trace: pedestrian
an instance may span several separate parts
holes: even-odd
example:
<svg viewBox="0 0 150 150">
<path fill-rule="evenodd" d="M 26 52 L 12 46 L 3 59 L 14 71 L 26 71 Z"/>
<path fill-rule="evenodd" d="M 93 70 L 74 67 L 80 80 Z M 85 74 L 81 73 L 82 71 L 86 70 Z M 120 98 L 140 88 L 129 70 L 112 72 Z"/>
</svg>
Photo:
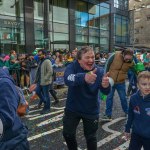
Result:
<svg viewBox="0 0 150 150">
<path fill-rule="evenodd" d="M 128 106 L 126 97 L 126 93 L 125 82 L 128 70 L 134 66 L 133 57 L 133 51 L 129 49 L 125 49 L 127 50 L 119 51 L 111 55 L 107 61 L 105 67 L 106 72 L 109 72 L 109 76 L 114 80 L 114 84 L 112 87 L 111 91 L 108 95 L 106 101 L 106 109 L 105 114 L 102 119 L 102 121 L 111 121 L 112 119 L 112 115 L 113 99 L 115 90 L 117 90 L 121 103 L 122 108 L 126 116 L 128 112 Z"/>
<path fill-rule="evenodd" d="M 142 71 L 144 72 L 139 73 L 137 80 L 138 82 L 138 86 L 139 90 L 133 95 L 132 95 L 130 99 L 128 117 L 127 122 L 125 128 L 125 136 L 128 141 L 130 138 L 130 131 L 132 128 L 131 138 L 129 146 L 129 150 L 141 150 L 141 149 L 143 145 L 144 150 L 149 150 L 150 148 L 150 72 L 146 71 Z"/>
<path fill-rule="evenodd" d="M 27 140 L 27 137 L 28 131 L 24 124 L 22 123 L 20 118 L 16 112 L 17 112 L 17 109 L 19 102 L 20 97 L 19 96 L 14 82 L 12 78 L 10 77 L 9 72 L 7 69 L 0 68 L 0 102 L 1 100 L 0 105 L 0 150 L 29 150 L 29 144 Z"/>
<path fill-rule="evenodd" d="M 50 110 L 50 97 L 49 92 L 50 84 L 52 83 L 52 79 L 53 71 L 51 61 L 46 56 L 46 51 L 44 50 L 39 50 L 38 52 L 38 56 L 40 60 L 39 64 L 38 65 L 37 73 L 36 74 L 36 78 L 34 83 L 36 83 L 37 84 L 36 93 L 40 99 L 40 101 L 38 105 L 38 107 L 39 109 L 42 104 L 43 103 L 44 103 L 44 107 L 42 111 L 41 110 L 41 114 L 44 114 L 49 112 Z"/>
<path fill-rule="evenodd" d="M 78 125 L 81 119 L 83 122 L 84 134 L 85 136 L 88 150 L 97 150 L 97 141 L 96 134 L 98 127 L 98 121 L 100 109 L 100 101 L 98 98 L 98 94 L 99 88 L 104 94 L 108 94 L 110 90 L 110 86 L 107 74 L 103 76 L 103 70 L 99 68 L 95 65 L 95 57 L 93 49 L 90 47 L 83 47 L 82 49 L 77 52 L 76 60 L 72 62 L 72 63 L 68 65 L 65 71 L 64 78 L 65 82 L 68 87 L 68 92 L 66 104 L 65 109 L 65 113 L 63 119 L 63 135 L 66 141 L 69 150 L 77 150 L 76 131 Z"/>
</svg>

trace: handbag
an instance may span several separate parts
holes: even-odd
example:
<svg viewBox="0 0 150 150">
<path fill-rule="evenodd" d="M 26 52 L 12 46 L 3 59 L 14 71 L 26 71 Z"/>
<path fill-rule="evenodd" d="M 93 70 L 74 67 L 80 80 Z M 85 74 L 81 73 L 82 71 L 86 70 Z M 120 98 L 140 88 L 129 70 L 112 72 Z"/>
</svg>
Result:
<svg viewBox="0 0 150 150">
<path fill-rule="evenodd" d="M 28 113 L 29 109 L 29 107 L 28 103 L 25 99 L 24 94 L 21 88 L 17 86 L 16 87 L 19 97 L 19 102 L 17 110 L 17 113 L 19 116 L 23 116 Z"/>
</svg>

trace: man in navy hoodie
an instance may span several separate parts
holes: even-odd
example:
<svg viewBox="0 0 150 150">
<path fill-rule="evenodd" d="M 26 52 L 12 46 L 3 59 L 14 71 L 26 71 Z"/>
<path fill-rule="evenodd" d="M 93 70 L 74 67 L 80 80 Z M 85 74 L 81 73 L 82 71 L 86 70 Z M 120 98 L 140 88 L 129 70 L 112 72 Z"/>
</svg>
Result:
<svg viewBox="0 0 150 150">
<path fill-rule="evenodd" d="M 19 96 L 16 89 L 13 79 L 9 76 L 9 73 L 7 69 L 0 68 L 0 150 L 29 150 L 29 144 L 27 140 L 27 136 L 28 132 L 27 128 L 24 126 L 16 112 L 18 106 L 19 100 Z"/>
<path fill-rule="evenodd" d="M 66 104 L 65 112 L 63 120 L 63 135 L 66 141 L 69 150 L 77 150 L 76 131 L 78 125 L 81 119 L 83 120 L 84 133 L 86 140 L 88 150 L 97 150 L 97 141 L 96 134 L 98 127 L 98 121 L 100 109 L 100 102 L 98 98 L 98 92 L 100 89 L 102 93 L 107 94 L 108 94 L 110 90 L 110 86 L 109 82 L 108 75 L 103 75 L 103 70 L 102 70 L 95 65 L 95 57 L 93 49 L 89 47 L 84 47 L 79 51 L 78 51 L 76 60 L 67 66 L 64 76 L 64 78 L 65 82 L 68 87 L 68 94 Z"/>
</svg>

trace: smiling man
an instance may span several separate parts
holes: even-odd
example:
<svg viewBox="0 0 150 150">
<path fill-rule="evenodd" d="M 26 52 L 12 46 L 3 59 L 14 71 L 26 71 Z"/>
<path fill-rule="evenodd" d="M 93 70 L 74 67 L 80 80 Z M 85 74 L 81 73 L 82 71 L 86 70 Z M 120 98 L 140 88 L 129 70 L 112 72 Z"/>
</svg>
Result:
<svg viewBox="0 0 150 150">
<path fill-rule="evenodd" d="M 111 116 L 112 117 L 113 97 L 114 97 L 115 90 L 117 90 L 121 103 L 122 108 L 125 114 L 126 117 L 128 113 L 128 106 L 126 97 L 126 93 L 125 82 L 128 70 L 134 66 L 133 57 L 133 51 L 129 49 L 124 49 L 124 50 L 117 52 L 114 53 L 110 56 L 105 65 L 105 68 L 106 72 L 109 71 L 109 76 L 114 80 L 114 84 L 112 87 L 111 91 L 107 97 L 106 104 L 106 109 L 104 117 L 103 116 L 102 121 L 110 121 L 112 120 Z"/>
<path fill-rule="evenodd" d="M 90 47 L 83 47 L 82 49 L 78 51 L 77 55 L 76 60 L 67 66 L 64 77 L 66 85 L 68 86 L 68 94 L 66 104 L 65 112 L 63 120 L 63 134 L 67 144 L 69 150 L 77 150 L 76 131 L 78 125 L 81 119 L 83 120 L 84 133 L 86 140 L 88 150 L 97 150 L 97 143 L 96 132 L 98 128 L 98 121 L 100 109 L 100 101 L 98 98 L 98 94 L 99 88 L 104 94 L 108 94 L 110 90 L 110 86 L 109 81 L 107 74 L 103 76 L 103 70 L 102 70 L 95 65 L 95 57 L 93 49 Z"/>
</svg>

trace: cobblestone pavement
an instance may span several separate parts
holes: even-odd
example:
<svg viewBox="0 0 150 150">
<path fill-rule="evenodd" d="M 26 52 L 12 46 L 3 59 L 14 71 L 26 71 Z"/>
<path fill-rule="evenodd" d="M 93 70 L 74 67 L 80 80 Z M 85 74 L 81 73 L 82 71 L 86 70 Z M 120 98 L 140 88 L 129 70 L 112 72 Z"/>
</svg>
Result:
<svg viewBox="0 0 150 150">
<path fill-rule="evenodd" d="M 62 135 L 62 119 L 65 105 L 67 88 L 65 87 L 57 89 L 57 96 L 59 97 L 60 101 L 57 105 L 54 105 L 52 101 L 51 110 L 51 112 L 45 115 L 40 115 L 40 110 L 42 109 L 37 109 L 36 105 L 37 107 L 38 100 L 34 101 L 35 102 L 30 103 L 30 113 L 22 119 L 28 127 L 29 129 L 29 135 L 28 139 L 30 143 L 31 150 L 67 150 L 67 148 Z M 127 149 L 128 145 L 128 141 L 127 143 L 122 137 L 123 137 L 124 126 L 126 121 L 126 118 L 122 117 L 125 115 L 122 111 L 119 99 L 117 94 L 116 93 L 114 99 L 113 116 L 113 120 L 110 122 L 103 122 L 99 121 L 98 140 L 98 150 L 123 150 Z M 80 123 L 77 130 L 77 138 L 79 149 L 80 150 L 85 150 L 86 148 L 85 140 L 83 134 L 82 127 L 82 123 Z M 101 107 L 100 118 L 104 115 L 105 106 L 105 102 L 103 100 L 101 103 Z M 53 98 L 50 99 L 53 101 Z"/>
</svg>

